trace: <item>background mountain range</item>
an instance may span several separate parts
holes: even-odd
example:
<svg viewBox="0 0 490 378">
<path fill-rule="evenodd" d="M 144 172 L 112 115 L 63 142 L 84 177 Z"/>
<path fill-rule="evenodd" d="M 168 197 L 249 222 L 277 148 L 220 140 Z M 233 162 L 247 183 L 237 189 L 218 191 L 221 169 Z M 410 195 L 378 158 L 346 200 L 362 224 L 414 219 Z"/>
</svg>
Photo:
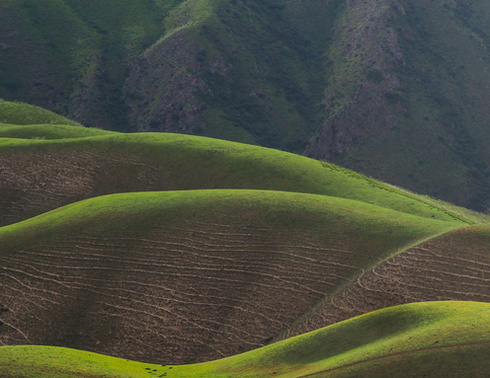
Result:
<svg viewBox="0 0 490 378">
<path fill-rule="evenodd" d="M 483 0 L 444 0 L 428 1 L 390 0 L 369 1 L 353 0 L 240 0 L 119 0 L 30 0 L 14 1 L 2 0 L 0 4 L 0 98 L 26 101 L 58 112 L 89 126 L 121 131 L 168 131 L 216 137 L 282 149 L 334 162 L 386 181 L 481 211 L 487 211 L 490 206 L 490 126 L 490 4 Z"/>
</svg>

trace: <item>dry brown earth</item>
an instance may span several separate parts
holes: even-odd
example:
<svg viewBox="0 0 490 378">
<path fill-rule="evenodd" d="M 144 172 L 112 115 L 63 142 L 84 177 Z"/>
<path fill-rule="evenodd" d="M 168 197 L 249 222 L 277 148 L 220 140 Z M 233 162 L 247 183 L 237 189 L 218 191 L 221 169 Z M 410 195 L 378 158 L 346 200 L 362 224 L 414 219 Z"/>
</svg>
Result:
<svg viewBox="0 0 490 378">
<path fill-rule="evenodd" d="M 70 346 L 133 359 L 165 363 L 176 363 L 204 361 L 263 346 L 340 283 L 362 272 L 359 255 L 366 251 L 361 245 L 349 245 L 339 233 L 326 240 L 317 232 L 307 233 L 263 225 L 255 226 L 251 214 L 218 224 L 184 223 L 180 228 L 156 226 L 148 235 L 137 237 L 128 232 L 89 236 L 68 234 L 63 240 L 43 240 L 0 257 L 0 284 L 1 312 L 0 344 L 44 344 Z"/>
<path fill-rule="evenodd" d="M 391 306 L 408 303 L 430 301 L 452 300 L 490 302 L 490 228 L 483 226 L 469 226 L 448 233 L 411 248 L 386 261 L 361 277 L 353 284 L 326 299 L 299 320 L 296 325 L 286 332 L 281 338 L 299 334 L 373 311 Z"/>
<path fill-rule="evenodd" d="M 100 195 L 119 192 L 160 190 L 172 188 L 172 184 L 166 178 L 173 167 L 163 167 L 141 156 L 133 159 L 131 154 L 123 157 L 116 153 L 109 152 L 105 154 L 87 147 L 85 151 L 75 148 L 71 150 L 67 148 L 39 151 L 34 149 L 5 151 L 0 156 L 0 222 L 2 226 L 20 221 L 70 203 Z"/>
<path fill-rule="evenodd" d="M 149 206 L 153 211 L 128 212 L 120 214 L 101 211 L 89 218 L 55 227 L 48 224 L 39 232 L 27 227 L 21 238 L 4 232 L 0 260 L 0 345 L 37 344 L 72 347 L 142 361 L 177 364 L 209 360 L 253 349 L 268 343 L 337 288 L 354 283 L 375 256 L 386 255 L 414 241 L 416 225 L 406 226 L 404 217 L 395 212 L 384 220 L 376 218 L 375 208 L 363 207 L 342 211 L 330 209 L 335 205 L 316 203 L 314 209 L 294 212 L 288 203 L 296 195 L 283 193 L 289 200 L 269 201 L 280 194 L 265 194 L 249 206 L 246 194 L 233 193 L 227 203 L 217 194 L 216 200 L 203 205 L 189 204 L 175 208 Z"/>
</svg>

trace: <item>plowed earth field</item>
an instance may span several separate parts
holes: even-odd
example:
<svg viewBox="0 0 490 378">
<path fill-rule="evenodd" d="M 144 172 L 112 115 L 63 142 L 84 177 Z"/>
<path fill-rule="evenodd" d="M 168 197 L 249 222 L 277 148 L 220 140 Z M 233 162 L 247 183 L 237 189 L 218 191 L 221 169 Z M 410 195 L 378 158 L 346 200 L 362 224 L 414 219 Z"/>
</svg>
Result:
<svg viewBox="0 0 490 378">
<path fill-rule="evenodd" d="M 432 221 L 348 200 L 302 194 L 252 191 L 205 191 L 193 199 L 192 192 L 178 192 L 116 195 L 85 201 L 3 229 L 0 233 L 0 244 L 4 246 L 0 257 L 1 345 L 34 344 L 67 346 L 141 361 L 184 363 L 209 360 L 253 349 L 266 344 L 286 330 L 314 306 L 343 286 L 352 284 L 365 275 L 365 269 L 401 249 L 448 227 L 444 221 Z"/>
<path fill-rule="evenodd" d="M 490 230 L 484 225 L 467 226 L 470 222 L 453 207 L 407 193 L 340 168 L 285 153 L 230 143 L 180 136 L 117 136 L 43 141 L 0 138 L 0 238 L 0 345 L 33 344 L 71 347 L 144 362 L 180 364 L 207 361 L 255 349 L 288 336 L 313 330 L 374 310 L 407 302 L 441 300 L 463 300 L 489 302 Z M 108 193 L 129 193 L 98 197 Z"/>
<path fill-rule="evenodd" d="M 449 300 L 456 300 L 490 302 L 490 228 L 483 226 L 469 226 L 449 232 L 408 249 L 385 261 L 336 294 L 331 296 L 309 313 L 293 329 L 289 330 L 285 336 L 302 333 L 325 325 L 334 323 L 393 305 L 417 302 Z"/>
</svg>

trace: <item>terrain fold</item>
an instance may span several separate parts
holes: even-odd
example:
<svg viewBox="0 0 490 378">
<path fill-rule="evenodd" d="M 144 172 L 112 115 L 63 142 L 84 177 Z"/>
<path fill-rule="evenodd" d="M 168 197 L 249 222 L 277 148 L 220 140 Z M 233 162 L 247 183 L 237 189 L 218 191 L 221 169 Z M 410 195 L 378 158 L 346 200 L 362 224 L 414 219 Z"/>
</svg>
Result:
<svg viewBox="0 0 490 378">
<path fill-rule="evenodd" d="M 0 347 L 0 374 L 18 378 L 42 374 L 46 377 L 124 377 L 129 374 L 134 377 L 162 376 L 173 377 L 268 377 L 272 376 L 287 377 L 353 377 L 361 375 L 365 377 L 414 376 L 433 375 L 448 377 L 483 377 L 490 367 L 488 356 L 490 349 L 490 307 L 489 303 L 467 302 L 431 302 L 410 304 L 392 307 L 364 315 L 315 331 L 242 354 L 223 359 L 192 365 L 179 365 L 145 364 L 92 353 L 62 348 L 31 346 Z"/>
<path fill-rule="evenodd" d="M 285 192 L 238 190 L 193 190 L 181 191 L 115 194 L 82 201 L 0 229 L 0 303 L 7 311 L 0 314 L 3 323 L 0 344 L 39 344 L 62 345 L 145 361 L 156 360 L 178 362 L 202 361 L 238 353 L 264 345 L 281 333 L 318 301 L 336 291 L 338 287 L 355 281 L 370 267 L 401 249 L 464 224 L 419 217 L 356 201 L 328 196 Z M 152 348 L 137 347 L 151 344 Z"/>
</svg>

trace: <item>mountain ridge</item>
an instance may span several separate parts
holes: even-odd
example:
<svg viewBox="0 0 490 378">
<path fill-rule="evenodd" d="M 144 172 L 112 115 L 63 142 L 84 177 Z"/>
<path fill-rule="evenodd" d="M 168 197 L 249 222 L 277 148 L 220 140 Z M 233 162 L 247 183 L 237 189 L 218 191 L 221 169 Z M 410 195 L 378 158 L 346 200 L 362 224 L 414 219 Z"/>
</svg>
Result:
<svg viewBox="0 0 490 378">
<path fill-rule="evenodd" d="M 5 2 L 1 4 L 0 53 L 0 97 L 31 102 L 65 114 L 86 125 L 121 131 L 155 131 L 180 132 L 246 142 L 290 151 L 333 162 L 385 181 L 481 211 L 487 211 L 490 188 L 488 173 L 490 159 L 485 143 L 490 137 L 486 125 L 490 117 L 486 101 L 490 93 L 490 29 L 490 7 L 482 0 L 441 0 L 428 4 L 399 0 L 371 2 L 330 0 L 316 1 L 270 0 L 266 3 L 252 0 L 241 1 L 195 0 L 165 2 L 145 0 L 118 2 L 117 6 L 110 0 L 80 4 L 71 0 L 59 0 L 54 8 L 46 1 L 25 0 L 21 3 Z M 41 13 L 59 27 L 55 29 L 37 19 Z M 59 34 L 69 23 L 70 33 Z"/>
</svg>

